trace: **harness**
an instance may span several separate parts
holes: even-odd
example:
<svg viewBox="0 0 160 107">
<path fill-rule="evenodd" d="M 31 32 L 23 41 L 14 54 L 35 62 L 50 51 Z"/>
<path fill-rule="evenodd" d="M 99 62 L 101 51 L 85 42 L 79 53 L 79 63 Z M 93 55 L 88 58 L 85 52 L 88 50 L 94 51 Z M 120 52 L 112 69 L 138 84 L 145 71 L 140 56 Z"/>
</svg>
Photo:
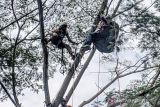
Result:
<svg viewBox="0 0 160 107">
<path fill-rule="evenodd" d="M 57 45 L 58 48 L 58 44 L 59 46 L 62 42 L 63 44 L 63 38 L 65 37 L 66 33 L 66 32 L 62 30 L 58 32 L 58 35 L 60 38 Z M 63 48 L 65 47 L 62 47 L 61 50 L 61 65 L 63 66 L 64 65 L 65 66 L 66 65 L 64 59 L 64 49 Z M 62 74 L 64 74 L 64 70 L 62 70 Z"/>
</svg>

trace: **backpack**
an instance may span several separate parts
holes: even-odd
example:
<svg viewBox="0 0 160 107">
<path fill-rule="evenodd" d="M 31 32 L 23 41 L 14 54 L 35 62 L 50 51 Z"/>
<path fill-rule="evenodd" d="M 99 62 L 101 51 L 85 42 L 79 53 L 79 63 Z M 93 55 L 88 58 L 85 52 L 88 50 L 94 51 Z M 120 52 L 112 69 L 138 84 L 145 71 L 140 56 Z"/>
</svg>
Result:
<svg viewBox="0 0 160 107">
<path fill-rule="evenodd" d="M 110 26 L 111 27 L 104 29 L 105 30 L 101 32 L 94 41 L 95 42 L 93 42 L 98 51 L 106 53 L 110 53 L 114 51 L 114 48 L 118 37 L 119 31 L 119 26 L 116 22 L 112 22 L 111 21 Z M 98 38 L 100 39 L 97 39 Z"/>
</svg>

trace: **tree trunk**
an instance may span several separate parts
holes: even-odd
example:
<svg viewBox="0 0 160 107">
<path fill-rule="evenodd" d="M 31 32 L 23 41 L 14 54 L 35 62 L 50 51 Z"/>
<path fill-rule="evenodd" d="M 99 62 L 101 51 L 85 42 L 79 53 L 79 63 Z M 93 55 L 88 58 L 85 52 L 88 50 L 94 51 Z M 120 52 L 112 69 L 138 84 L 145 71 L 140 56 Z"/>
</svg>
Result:
<svg viewBox="0 0 160 107">
<path fill-rule="evenodd" d="M 75 81 L 69 91 L 65 98 L 66 103 L 67 103 L 72 95 L 78 84 L 81 78 L 84 73 L 84 72 L 89 64 L 89 63 L 91 60 L 96 50 L 96 48 L 94 47 L 91 52 L 83 67 L 79 73 Z"/>
<path fill-rule="evenodd" d="M 66 91 L 71 80 L 75 70 L 76 70 L 77 67 L 80 62 L 80 61 L 83 56 L 85 51 L 81 49 L 75 60 L 72 65 L 71 68 L 70 68 L 68 73 L 64 80 L 64 81 L 58 93 L 57 94 L 56 98 L 55 99 L 52 103 L 52 107 L 58 107 L 61 102 L 63 99 L 63 97 Z"/>
<path fill-rule="evenodd" d="M 43 20 L 43 12 L 42 1 L 41 0 L 37 0 L 39 13 L 40 28 L 40 30 L 41 40 L 43 52 L 43 58 L 44 56 L 43 63 L 43 79 L 44 89 L 45 99 L 45 103 L 47 107 L 50 107 L 51 102 L 50 104 L 50 98 L 48 84 L 48 52 L 47 47 L 45 41 L 44 25 Z"/>
</svg>

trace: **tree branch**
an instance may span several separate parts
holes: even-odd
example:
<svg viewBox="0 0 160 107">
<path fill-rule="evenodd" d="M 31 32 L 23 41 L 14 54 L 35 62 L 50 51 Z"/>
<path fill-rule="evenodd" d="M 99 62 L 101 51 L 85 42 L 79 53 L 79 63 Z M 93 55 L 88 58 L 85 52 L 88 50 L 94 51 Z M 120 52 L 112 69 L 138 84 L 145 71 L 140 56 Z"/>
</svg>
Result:
<svg viewBox="0 0 160 107">
<path fill-rule="evenodd" d="M 115 9 L 114 8 L 114 12 L 113 12 L 111 17 L 113 17 L 116 13 L 117 12 L 119 7 L 122 2 L 122 0 L 119 0 Z"/>
<path fill-rule="evenodd" d="M 147 70 L 147 69 L 141 69 L 143 70 L 139 70 L 131 72 L 124 74 L 120 74 L 122 75 L 117 76 L 111 81 L 106 85 L 98 92 L 89 99 L 85 101 L 84 101 L 77 107 L 82 107 L 87 104 L 94 100 L 97 96 L 98 96 L 107 88 L 112 84 L 118 79 L 132 74 L 140 72 Z M 151 69 L 157 67 L 159 66 L 155 66 L 153 67 L 149 67 L 148 69 Z"/>
<path fill-rule="evenodd" d="M 2 28 L 0 28 L 0 32 L 1 31 L 5 29 L 13 24 L 18 21 L 22 19 L 32 13 L 38 9 L 39 8 L 35 8 L 35 9 L 24 15 L 18 18 L 16 19 L 18 20 L 15 20 L 12 22 L 8 24 Z"/>
<path fill-rule="evenodd" d="M 111 17 L 115 17 L 129 10 L 130 10 L 143 1 L 145 0 L 142 0 L 137 2 L 129 8 L 125 10 L 121 11 Z"/>
<path fill-rule="evenodd" d="M 15 106 L 16 107 L 17 107 L 17 105 L 9 93 L 6 88 L 0 80 L 0 84 L 3 89 L 11 101 Z"/>
<path fill-rule="evenodd" d="M 48 83 L 48 53 L 47 46 L 45 42 L 45 38 L 44 27 L 43 18 L 43 14 L 42 1 L 41 0 L 37 0 L 38 7 L 39 13 L 40 28 L 41 41 L 43 52 L 43 58 L 44 56 L 43 63 L 43 81 L 44 87 L 45 101 L 47 107 L 51 106 L 50 105 L 50 99 L 49 90 L 48 86 L 49 88 Z"/>
<path fill-rule="evenodd" d="M 160 74 L 160 67 L 159 67 L 155 76 L 153 79 L 153 81 L 151 83 L 150 87 L 153 87 Z"/>
<path fill-rule="evenodd" d="M 106 12 L 105 14 L 107 17 L 109 9 L 111 5 L 114 0 L 111 0 L 109 3 L 109 4 L 106 8 Z M 107 3 L 108 4 L 108 0 Z"/>
<path fill-rule="evenodd" d="M 18 21 L 29 15 L 37 10 L 39 8 L 36 8 L 34 9 L 28 13 L 27 13 L 24 15 L 18 18 L 5 26 L 1 28 L 0 27 L 0 31 L 4 30 L 5 29 L 13 24 Z M 45 2 L 44 0 L 43 6 L 45 4 L 47 0 Z"/>
<path fill-rule="evenodd" d="M 11 62 L 12 66 L 11 64 L 12 70 L 12 86 L 13 96 L 15 100 L 16 105 L 17 107 L 21 107 L 21 106 L 18 99 L 16 89 L 16 79 L 15 74 L 16 76 L 15 70 L 15 66 L 16 52 L 16 47 L 17 49 L 16 45 L 18 41 L 20 34 L 22 28 L 26 21 L 26 20 L 22 23 L 21 27 L 18 21 L 16 21 L 18 26 L 18 31 L 16 39 L 14 45 L 12 57 L 12 64 Z M 14 0 L 11 0 L 11 5 L 13 13 L 15 20 L 17 20 L 17 19 L 14 9 Z"/>
</svg>

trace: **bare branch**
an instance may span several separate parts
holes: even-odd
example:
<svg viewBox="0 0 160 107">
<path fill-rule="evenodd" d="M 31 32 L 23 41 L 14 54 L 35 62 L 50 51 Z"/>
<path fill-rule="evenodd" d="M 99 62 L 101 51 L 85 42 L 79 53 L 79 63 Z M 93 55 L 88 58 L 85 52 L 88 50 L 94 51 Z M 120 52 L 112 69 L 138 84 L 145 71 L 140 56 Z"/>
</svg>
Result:
<svg viewBox="0 0 160 107">
<path fill-rule="evenodd" d="M 152 83 L 151 83 L 150 87 L 154 87 L 153 86 L 158 78 L 160 74 L 160 66 L 157 71 L 155 72 L 157 72 L 154 78 L 153 79 Z"/>
<path fill-rule="evenodd" d="M 146 69 L 139 70 L 131 72 L 124 74 L 120 74 L 122 75 L 117 76 L 111 81 L 106 85 L 98 92 L 89 99 L 85 101 L 84 101 L 77 107 L 82 107 L 87 104 L 94 100 L 97 96 L 98 96 L 107 88 L 112 84 L 118 79 L 132 74 L 144 71 L 150 69 L 152 69 L 159 66 L 153 66 L 155 67 L 150 67 Z"/>
<path fill-rule="evenodd" d="M 14 0 L 11 0 L 11 4 L 13 15 L 18 26 L 19 29 L 20 27 L 19 22 L 18 22 L 16 14 L 14 8 Z"/>
<path fill-rule="evenodd" d="M 1 31 L 5 29 L 13 24 L 18 21 L 22 19 L 32 13 L 38 9 L 39 8 L 35 8 L 35 9 L 24 15 L 19 18 L 16 18 L 18 19 L 10 23 L 2 28 L 0 28 L 0 32 Z"/>
<path fill-rule="evenodd" d="M 151 99 L 146 98 L 148 97 L 144 95 L 144 98 L 154 107 L 154 104 L 149 100 Z"/>
<path fill-rule="evenodd" d="M 1 28 L 0 27 L 0 31 L 1 31 L 12 25 L 16 22 L 20 20 L 34 12 L 39 8 L 36 8 L 34 9 L 28 13 L 27 13 L 24 15 L 18 18 L 16 19 L 18 20 L 15 20 L 12 22 Z M 45 0 L 43 4 L 44 5 L 45 4 L 47 0 Z"/>
<path fill-rule="evenodd" d="M 143 1 L 145 0 L 142 0 L 137 2 L 129 8 L 125 10 L 121 11 L 114 15 L 112 16 L 115 17 L 125 12 L 130 10 Z"/>
<path fill-rule="evenodd" d="M 114 0 L 111 0 L 109 4 L 106 9 L 106 13 L 105 13 L 107 17 L 109 9 L 111 5 Z M 108 4 L 108 1 L 107 2 Z"/>
<path fill-rule="evenodd" d="M 122 2 L 122 0 L 119 0 L 115 9 L 114 8 L 114 12 L 113 12 L 111 17 L 113 17 L 116 13 L 117 12 L 119 7 Z"/>
<path fill-rule="evenodd" d="M 9 93 L 6 88 L 0 80 L 0 84 L 3 89 L 9 98 L 15 106 L 16 107 L 17 107 L 16 103 L 15 102 Z"/>
<path fill-rule="evenodd" d="M 15 102 L 17 107 L 21 107 L 21 106 L 18 99 L 16 89 L 16 79 L 15 74 L 16 76 L 15 71 L 15 66 L 16 52 L 16 45 L 18 41 L 22 27 L 23 27 L 26 21 L 26 19 L 22 24 L 21 26 L 20 26 L 18 21 L 16 21 L 18 26 L 18 31 L 16 39 L 14 45 L 12 57 L 12 64 L 11 62 L 12 66 L 11 64 L 12 70 L 12 86 L 13 96 L 15 100 Z M 11 5 L 14 17 L 15 17 L 15 20 L 18 20 L 17 19 L 14 9 L 14 0 L 11 0 Z"/>
</svg>

